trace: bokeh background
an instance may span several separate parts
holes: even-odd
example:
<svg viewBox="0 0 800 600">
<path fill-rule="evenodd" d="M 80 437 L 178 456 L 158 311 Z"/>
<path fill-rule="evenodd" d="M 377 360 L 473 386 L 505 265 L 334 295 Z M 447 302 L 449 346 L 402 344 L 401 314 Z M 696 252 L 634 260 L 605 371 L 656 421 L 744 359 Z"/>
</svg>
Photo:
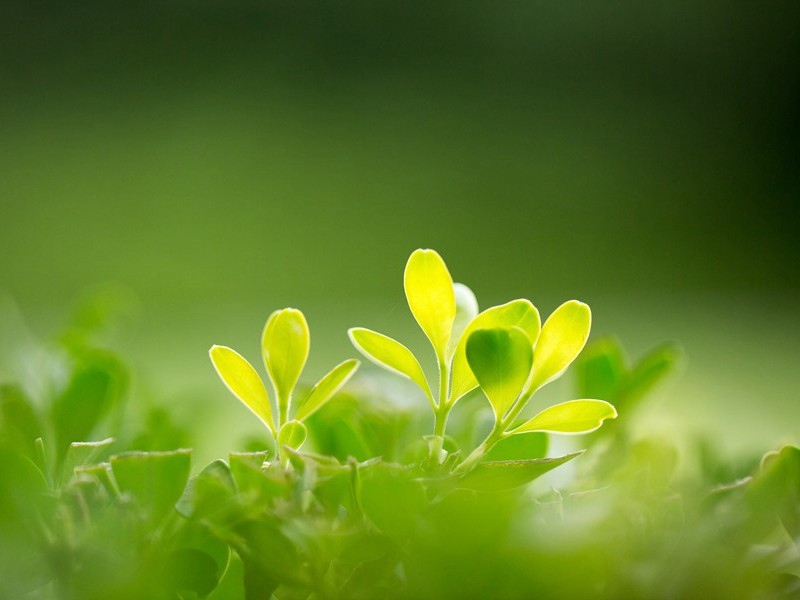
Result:
<svg viewBox="0 0 800 600">
<path fill-rule="evenodd" d="M 344 331 L 355 324 L 385 331 L 425 351 L 402 296 L 402 268 L 415 247 L 436 247 L 456 278 L 475 289 L 482 307 L 525 295 L 545 314 L 573 296 L 593 305 L 595 334 L 615 333 L 635 357 L 661 340 L 679 340 L 687 352 L 683 372 L 660 391 L 641 428 L 676 438 L 706 432 L 732 454 L 798 439 L 800 350 L 798 210 L 800 179 L 800 4 L 794 2 L 371 2 L 145 1 L 56 3 L 9 0 L 0 3 L 0 288 L 3 293 L 3 342 L 7 355 L 25 330 L 46 336 L 64 322 L 74 302 L 94 286 L 112 284 L 133 311 L 114 344 L 133 361 L 135 403 L 167 406 L 178 421 L 193 422 L 206 453 L 216 456 L 257 425 L 218 383 L 205 354 L 212 342 L 232 345 L 257 362 L 260 329 L 271 310 L 291 304 L 306 311 L 313 335 L 307 380 L 353 352 Z M 549 393 L 562 399 L 570 393 L 568 380 Z"/>
</svg>

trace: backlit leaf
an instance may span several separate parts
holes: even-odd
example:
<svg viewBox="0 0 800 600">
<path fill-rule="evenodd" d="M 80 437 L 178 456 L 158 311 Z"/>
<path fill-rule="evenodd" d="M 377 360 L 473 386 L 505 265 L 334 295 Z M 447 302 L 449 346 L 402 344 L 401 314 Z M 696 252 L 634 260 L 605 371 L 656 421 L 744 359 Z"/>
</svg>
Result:
<svg viewBox="0 0 800 600">
<path fill-rule="evenodd" d="M 528 389 L 534 391 L 562 374 L 582 350 L 588 338 L 591 326 L 591 311 L 587 305 L 574 299 L 563 304 L 554 311 L 547 320 L 542 328 L 541 334 L 535 348 L 533 372 Z"/>
<path fill-rule="evenodd" d="M 535 431 L 544 432 L 577 434 L 590 432 L 600 427 L 604 420 L 616 418 L 618 413 L 613 406 L 607 402 L 600 400 L 587 399 L 585 400 L 574 400 L 554 405 L 544 410 L 512 432 L 516 434 Z"/>
<path fill-rule="evenodd" d="M 471 289 L 465 285 L 460 283 L 454 283 L 454 291 L 456 306 L 456 315 L 454 320 L 448 345 L 448 358 L 451 358 L 463 333 L 469 324 L 479 314 L 479 309 L 477 300 Z"/>
<path fill-rule="evenodd" d="M 272 313 L 265 326 L 262 337 L 262 349 L 264 362 L 268 373 L 275 388 L 279 401 L 287 405 L 292 391 L 305 365 L 309 353 L 310 337 L 308 326 L 305 317 L 301 311 L 291 308 L 287 308 Z"/>
<path fill-rule="evenodd" d="M 467 341 L 466 354 L 469 365 L 492 406 L 497 420 L 501 419 L 516 400 L 529 377 L 533 358 L 533 352 L 529 338 L 523 330 L 516 328 L 480 329 L 472 333 Z"/>
<path fill-rule="evenodd" d="M 359 360 L 351 359 L 343 362 L 335 367 L 327 374 L 312 388 L 299 407 L 295 418 L 302 421 L 308 417 L 325 404 L 350 378 L 355 372 L 359 365 Z"/>
<path fill-rule="evenodd" d="M 352 328 L 347 332 L 356 349 L 371 361 L 382 367 L 411 379 L 423 390 L 428 397 L 432 399 L 431 391 L 423 371 L 418 361 L 411 351 L 402 344 L 389 337 L 365 328 Z"/>
<path fill-rule="evenodd" d="M 493 492 L 500 492 L 520 487 L 528 484 L 549 471 L 581 455 L 583 451 L 559 457 L 526 460 L 492 461 L 481 463 L 461 479 L 455 482 L 456 486 L 480 491 Z"/>
<path fill-rule="evenodd" d="M 284 424 L 281 428 L 278 435 L 278 442 L 280 446 L 289 446 L 290 448 L 297 449 L 303 444 L 307 436 L 307 430 L 304 424 L 296 420 L 291 420 Z"/>
<path fill-rule="evenodd" d="M 470 368 L 466 358 L 466 344 L 470 334 L 479 329 L 485 329 L 501 327 L 520 327 L 529 337 L 531 347 L 535 344 L 540 332 L 540 319 L 538 311 L 531 302 L 525 299 L 517 299 L 504 304 L 492 307 L 484 311 L 472 320 L 464 331 L 457 343 L 452 362 L 452 382 L 451 397 L 453 402 L 461 397 L 476 387 L 478 383 Z"/>
<path fill-rule="evenodd" d="M 268 393 L 261 379 L 253 367 L 243 357 L 233 350 L 227 347 L 214 345 L 209 352 L 211 360 L 219 376 L 231 392 L 260 419 L 275 434 L 275 428 Z"/>
<path fill-rule="evenodd" d="M 431 342 L 439 359 L 444 360 L 448 343 L 456 313 L 456 304 L 452 278 L 444 262 L 438 253 L 433 250 L 418 249 L 412 253 L 405 268 L 404 279 L 405 292 L 410 309 L 418 323 Z"/>
</svg>

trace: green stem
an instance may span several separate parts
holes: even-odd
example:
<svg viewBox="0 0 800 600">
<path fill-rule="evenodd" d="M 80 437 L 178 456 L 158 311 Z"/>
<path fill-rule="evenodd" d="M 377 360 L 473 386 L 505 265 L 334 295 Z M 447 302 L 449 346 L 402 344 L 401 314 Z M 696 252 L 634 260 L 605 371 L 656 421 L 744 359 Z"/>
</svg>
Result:
<svg viewBox="0 0 800 600">
<path fill-rule="evenodd" d="M 434 438 L 431 447 L 431 454 L 435 462 L 439 464 L 445 433 L 447 420 L 451 406 L 448 406 L 449 382 L 449 366 L 445 357 L 437 357 L 439 369 L 439 392 L 436 405 L 434 411 Z"/>
<path fill-rule="evenodd" d="M 466 459 L 456 467 L 453 474 L 463 474 L 473 469 L 483 458 L 496 443 L 505 437 L 501 424 L 497 423 L 493 429 L 484 441 L 478 447 L 474 449 Z"/>
</svg>

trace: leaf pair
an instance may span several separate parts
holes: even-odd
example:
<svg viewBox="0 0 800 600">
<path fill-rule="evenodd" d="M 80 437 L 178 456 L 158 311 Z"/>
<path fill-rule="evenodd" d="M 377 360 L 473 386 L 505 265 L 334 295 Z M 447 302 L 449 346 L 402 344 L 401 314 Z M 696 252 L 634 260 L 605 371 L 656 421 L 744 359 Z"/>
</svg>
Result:
<svg viewBox="0 0 800 600">
<path fill-rule="evenodd" d="M 293 393 L 308 356 L 310 344 L 310 336 L 306 319 L 301 311 L 291 308 L 274 311 L 268 319 L 262 335 L 262 352 L 264 363 L 276 396 L 278 419 L 276 424 L 268 392 L 261 378 L 249 362 L 231 348 L 215 345 L 210 349 L 210 357 L 218 374 L 229 390 L 263 422 L 280 443 L 296 448 L 305 440 L 306 432 L 303 422 L 326 403 L 350 379 L 360 363 L 354 359 L 347 360 L 338 365 L 322 378 L 299 403 L 293 420 L 289 420 Z"/>
<path fill-rule="evenodd" d="M 589 306 L 574 300 L 563 304 L 549 317 L 540 332 L 531 319 L 527 328 L 516 326 L 480 327 L 480 322 L 474 331 L 466 330 L 465 359 L 471 371 L 493 408 L 497 424 L 505 430 L 535 391 L 561 375 L 580 352 L 588 337 L 591 321 Z M 617 417 L 614 408 L 606 402 L 595 400 L 576 400 L 548 408 L 520 427 L 514 429 L 513 433 L 536 431 L 567 433 L 584 433 L 598 428 L 605 419 Z"/>
</svg>

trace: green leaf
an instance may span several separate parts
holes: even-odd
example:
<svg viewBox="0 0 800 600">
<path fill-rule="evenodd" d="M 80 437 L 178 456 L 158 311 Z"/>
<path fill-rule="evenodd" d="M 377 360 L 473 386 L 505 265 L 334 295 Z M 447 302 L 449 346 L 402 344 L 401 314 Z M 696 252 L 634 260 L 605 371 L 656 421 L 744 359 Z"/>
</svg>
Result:
<svg viewBox="0 0 800 600">
<path fill-rule="evenodd" d="M 497 421 L 501 420 L 517 399 L 529 377 L 533 358 L 533 352 L 527 334 L 518 327 L 510 328 L 480 329 L 472 333 L 467 341 L 466 354 L 469 365 L 493 408 Z"/>
<path fill-rule="evenodd" d="M 534 431 L 545 432 L 574 434 L 587 433 L 598 429 L 606 419 L 613 419 L 617 417 L 617 412 L 611 404 L 601 400 L 585 399 L 565 402 L 547 408 L 519 427 L 514 429 L 512 433 L 517 434 Z"/>
<path fill-rule="evenodd" d="M 514 489 L 528 484 L 549 471 L 581 455 L 583 451 L 555 458 L 545 458 L 526 460 L 494 461 L 484 462 L 480 464 L 460 479 L 454 482 L 457 487 L 490 492 L 499 492 Z"/>
<path fill-rule="evenodd" d="M 467 361 L 466 354 L 466 343 L 471 333 L 480 329 L 511 327 L 520 327 L 529 337 L 531 347 L 535 344 L 540 332 L 540 319 L 538 311 L 531 302 L 525 299 L 517 299 L 504 304 L 492 307 L 482 312 L 470 322 L 458 341 L 454 352 L 452 364 L 452 373 L 451 402 L 453 403 L 476 387 L 478 383 Z"/>
<path fill-rule="evenodd" d="M 761 522 L 761 526 L 767 528 L 772 519 L 779 518 L 792 538 L 796 539 L 800 534 L 800 484 L 800 447 L 788 445 L 779 450 L 768 453 L 763 457 L 760 469 L 747 490 L 747 502 L 752 514 L 751 519 L 755 522 Z"/>
<path fill-rule="evenodd" d="M 627 363 L 620 343 L 614 338 L 605 338 L 591 344 L 583 351 L 575 366 L 577 385 L 577 393 L 578 397 L 595 398 L 616 402 L 623 387 L 627 385 L 629 374 Z"/>
<path fill-rule="evenodd" d="M 219 509 L 229 502 L 236 490 L 236 485 L 230 468 L 225 461 L 218 459 L 210 463 L 196 476 L 190 479 L 176 507 L 179 513 L 186 517 L 200 517 L 208 515 L 214 511 Z"/>
<path fill-rule="evenodd" d="M 636 402 L 652 389 L 669 374 L 675 370 L 682 357 L 683 352 L 680 346 L 674 343 L 666 343 L 656 348 L 638 362 L 631 372 L 627 387 L 623 395 L 625 402 Z"/>
<path fill-rule="evenodd" d="M 291 420 L 284 424 L 281 428 L 278 435 L 278 442 L 280 446 L 288 446 L 293 449 L 299 448 L 303 443 L 307 436 L 307 429 L 302 422 L 295 420 Z"/>
<path fill-rule="evenodd" d="M 275 427 L 268 393 L 259 375 L 246 359 L 233 350 L 227 347 L 214 345 L 210 350 L 210 358 L 219 376 L 231 392 L 267 426 L 275 436 Z"/>
<path fill-rule="evenodd" d="M 301 421 L 306 419 L 321 407 L 342 388 L 355 372 L 360 364 L 358 360 L 354 359 L 350 359 L 343 362 L 336 366 L 317 383 L 310 391 L 300 405 L 296 414 L 295 419 Z"/>
<path fill-rule="evenodd" d="M 32 403 L 22 389 L 14 385 L 1 385 L 0 390 L 0 438 L 4 434 L 11 442 L 15 448 L 24 449 L 24 454 L 30 458 L 35 457 L 35 440 L 42 436 L 42 427 Z"/>
<path fill-rule="evenodd" d="M 358 351 L 375 364 L 408 378 L 417 384 L 432 401 L 432 395 L 425 375 L 418 361 L 411 351 L 399 342 L 382 334 L 363 328 L 351 328 L 348 332 L 351 341 Z"/>
<path fill-rule="evenodd" d="M 588 338 L 591 326 L 591 312 L 589 306 L 574 299 L 563 304 L 552 313 L 545 323 L 535 349 L 533 371 L 531 381 L 528 386 L 528 390 L 535 391 L 547 383 L 559 377 L 563 373 L 582 350 Z"/>
<path fill-rule="evenodd" d="M 454 283 L 454 291 L 456 306 L 456 315 L 454 320 L 448 345 L 448 358 L 451 358 L 463 333 L 467 327 L 477 316 L 479 312 L 479 308 L 477 300 L 471 289 L 465 285 L 460 283 Z"/>
<path fill-rule="evenodd" d="M 308 326 L 305 317 L 301 311 L 291 308 L 287 308 L 272 313 L 265 326 L 262 337 L 262 349 L 264 362 L 271 380 L 275 388 L 279 403 L 288 408 L 291 394 L 304 367 L 309 353 L 310 337 Z"/>
<path fill-rule="evenodd" d="M 87 465 L 97 464 L 102 455 L 107 452 L 115 438 L 108 438 L 103 440 L 95 442 L 73 442 L 67 450 L 64 463 L 64 470 L 62 474 L 63 479 L 67 479 L 71 477 L 75 468 Z"/>
<path fill-rule="evenodd" d="M 491 461 L 526 460 L 528 459 L 543 458 L 546 456 L 549 444 L 549 437 L 546 433 L 532 432 L 527 434 L 509 436 L 497 442 L 485 456 L 484 461 Z"/>
<path fill-rule="evenodd" d="M 110 457 L 110 461 L 115 479 L 121 491 L 131 494 L 137 501 L 147 515 L 155 521 L 159 520 L 171 510 L 180 498 L 188 481 L 190 470 L 191 450 L 176 450 L 168 452 L 130 452 Z"/>
<path fill-rule="evenodd" d="M 431 342 L 439 360 L 444 360 L 448 343 L 456 313 L 455 295 L 452 278 L 441 256 L 433 250 L 419 249 L 412 253 L 407 263 L 404 274 L 404 286 L 409 308 L 423 331 Z"/>
</svg>

